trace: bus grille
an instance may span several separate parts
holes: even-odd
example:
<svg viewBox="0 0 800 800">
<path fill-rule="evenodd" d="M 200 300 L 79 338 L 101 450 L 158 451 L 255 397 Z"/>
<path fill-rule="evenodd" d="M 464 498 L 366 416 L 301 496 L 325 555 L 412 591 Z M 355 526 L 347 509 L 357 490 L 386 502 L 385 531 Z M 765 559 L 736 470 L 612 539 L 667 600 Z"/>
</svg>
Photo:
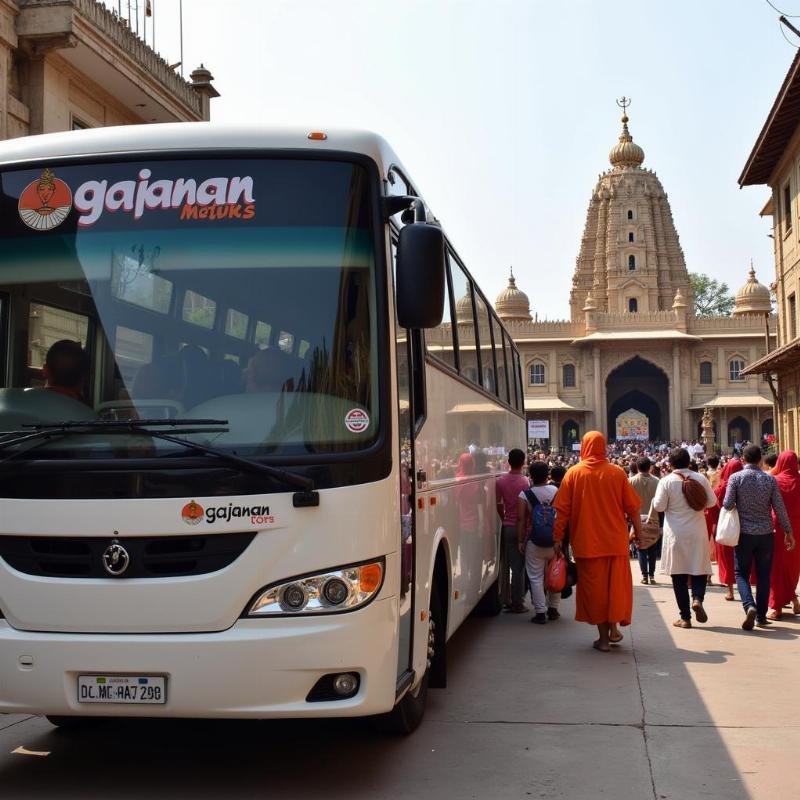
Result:
<svg viewBox="0 0 800 800">
<path fill-rule="evenodd" d="M 29 536 L 0 536 L 0 557 L 17 571 L 31 575 L 58 578 L 84 578 L 119 579 L 106 572 L 103 561 L 103 554 L 112 543 L 117 542 L 125 548 L 130 557 L 129 568 L 118 578 L 161 578 L 207 574 L 228 566 L 242 554 L 254 537 L 256 533 L 237 533 L 200 536 L 126 537 L 107 538 L 81 537 L 54 538 Z"/>
</svg>

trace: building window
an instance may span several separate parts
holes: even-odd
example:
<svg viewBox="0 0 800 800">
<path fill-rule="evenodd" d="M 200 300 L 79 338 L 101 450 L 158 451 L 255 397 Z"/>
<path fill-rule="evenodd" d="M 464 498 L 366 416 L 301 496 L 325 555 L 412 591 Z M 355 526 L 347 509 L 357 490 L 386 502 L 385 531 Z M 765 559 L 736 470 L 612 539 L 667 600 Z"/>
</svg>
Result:
<svg viewBox="0 0 800 800">
<path fill-rule="evenodd" d="M 636 260 L 634 255 L 629 255 L 628 258 L 628 267 L 629 271 L 635 270 L 636 266 Z"/>
<path fill-rule="evenodd" d="M 703 385 L 712 385 L 712 363 L 709 361 L 704 361 L 700 363 L 699 376 L 699 382 Z"/>
<path fill-rule="evenodd" d="M 788 308 L 789 322 L 790 340 L 796 338 L 797 334 L 797 315 L 796 296 L 793 292 L 788 299 Z"/>
<path fill-rule="evenodd" d="M 729 375 L 730 381 L 743 381 L 744 377 L 741 373 L 745 366 L 744 360 L 738 358 L 734 358 L 729 363 Z"/>
<path fill-rule="evenodd" d="M 545 367 L 543 363 L 539 362 L 533 362 L 529 368 L 529 381 L 530 385 L 545 385 Z"/>
<path fill-rule="evenodd" d="M 635 239 L 634 234 L 633 232 L 629 232 L 628 235 L 628 241 L 629 243 L 633 243 Z"/>
<path fill-rule="evenodd" d="M 88 129 L 92 126 L 73 116 L 72 119 L 72 131 Z"/>
<path fill-rule="evenodd" d="M 638 302 L 636 298 L 629 298 L 628 303 L 628 310 L 630 313 L 634 313 L 638 312 Z"/>
<path fill-rule="evenodd" d="M 782 210 L 784 218 L 784 223 L 785 231 L 789 232 L 792 227 L 791 202 L 791 186 L 789 182 L 783 187 L 783 206 Z"/>
<path fill-rule="evenodd" d="M 572 364 L 564 364 L 562 370 L 562 380 L 564 388 L 572 388 L 576 386 L 576 375 L 575 366 Z"/>
<path fill-rule="evenodd" d="M 627 219 L 629 220 L 633 220 L 633 210 L 629 209 L 627 212 Z"/>
</svg>

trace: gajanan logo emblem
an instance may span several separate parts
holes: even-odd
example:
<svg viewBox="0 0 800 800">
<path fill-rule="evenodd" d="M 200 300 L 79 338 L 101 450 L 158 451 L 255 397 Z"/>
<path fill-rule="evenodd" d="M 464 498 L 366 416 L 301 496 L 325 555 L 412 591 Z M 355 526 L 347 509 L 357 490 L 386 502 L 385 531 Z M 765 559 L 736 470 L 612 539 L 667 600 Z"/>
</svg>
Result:
<svg viewBox="0 0 800 800">
<path fill-rule="evenodd" d="M 54 173 L 49 169 L 45 169 L 40 177 L 29 184 L 20 195 L 18 206 L 19 214 L 23 222 L 29 227 L 35 230 L 44 231 L 53 229 L 64 221 L 72 208 L 72 192 L 65 182 L 55 177 Z"/>
<path fill-rule="evenodd" d="M 192 500 L 182 508 L 181 514 L 185 523 L 189 525 L 197 525 L 202 521 L 205 512 L 202 506 L 194 500 Z"/>
</svg>

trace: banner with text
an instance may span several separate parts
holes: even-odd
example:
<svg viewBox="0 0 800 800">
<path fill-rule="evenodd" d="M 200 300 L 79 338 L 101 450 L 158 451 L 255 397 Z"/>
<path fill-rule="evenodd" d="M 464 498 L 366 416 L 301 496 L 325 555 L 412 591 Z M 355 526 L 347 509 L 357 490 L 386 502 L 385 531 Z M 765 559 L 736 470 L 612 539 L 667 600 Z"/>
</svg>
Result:
<svg viewBox="0 0 800 800">
<path fill-rule="evenodd" d="M 528 420 L 528 439 L 550 439 L 549 420 Z"/>
</svg>

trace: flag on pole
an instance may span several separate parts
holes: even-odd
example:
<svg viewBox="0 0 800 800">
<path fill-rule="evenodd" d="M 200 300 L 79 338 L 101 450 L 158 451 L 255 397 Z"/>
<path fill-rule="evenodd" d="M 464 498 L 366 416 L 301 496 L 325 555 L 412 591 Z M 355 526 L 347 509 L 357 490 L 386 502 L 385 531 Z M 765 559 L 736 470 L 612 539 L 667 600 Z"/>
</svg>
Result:
<svg viewBox="0 0 800 800">
<path fill-rule="evenodd" d="M 146 17 L 152 17 L 153 13 L 151 0 L 146 0 L 145 13 Z"/>
</svg>

